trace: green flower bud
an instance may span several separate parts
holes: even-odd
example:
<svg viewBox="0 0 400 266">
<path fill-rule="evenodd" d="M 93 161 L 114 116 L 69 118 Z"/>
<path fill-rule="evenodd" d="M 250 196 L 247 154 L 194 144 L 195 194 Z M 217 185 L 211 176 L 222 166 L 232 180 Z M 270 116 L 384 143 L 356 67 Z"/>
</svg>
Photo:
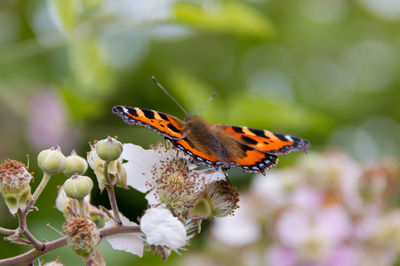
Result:
<svg viewBox="0 0 400 266">
<path fill-rule="evenodd" d="M 100 158 L 99 157 L 94 147 L 92 147 L 92 150 L 88 153 L 87 160 L 90 166 L 93 170 L 96 176 L 98 182 L 99 188 L 102 192 L 105 187 L 106 179 L 104 175 L 104 171 L 105 161 Z M 108 166 L 108 172 L 112 182 L 114 184 L 116 177 L 118 180 L 116 186 L 121 187 L 126 189 L 127 183 L 127 176 L 126 171 L 122 164 L 122 160 L 121 158 L 110 162 Z"/>
<path fill-rule="evenodd" d="M 15 215 L 19 209 L 25 209 L 27 203 L 30 199 L 31 195 L 31 188 L 29 183 L 33 177 L 28 171 L 26 166 L 21 162 L 13 160 L 7 160 L 2 164 L 0 166 L 0 190 L 5 201 L 8 207 L 11 214 Z"/>
<path fill-rule="evenodd" d="M 66 166 L 63 172 L 65 175 L 69 177 L 75 174 L 82 175 L 86 172 L 88 165 L 85 159 L 79 156 L 74 152 L 76 151 L 72 151 L 71 155 L 67 156 L 66 159 Z"/>
<path fill-rule="evenodd" d="M 66 161 L 65 157 L 62 153 L 60 148 L 56 149 L 52 148 L 50 149 L 44 150 L 39 153 L 38 158 L 38 165 L 41 170 L 45 173 L 49 175 L 55 175 L 61 173 L 65 169 L 66 165 Z"/>
<path fill-rule="evenodd" d="M 120 156 L 122 152 L 123 148 L 122 143 L 113 138 L 109 137 L 107 139 L 101 140 L 97 142 L 95 148 L 98 155 L 102 160 L 107 161 L 112 161 L 117 160 Z"/>
<path fill-rule="evenodd" d="M 127 176 L 125 168 L 124 168 L 121 160 L 117 160 L 111 162 L 108 169 L 109 171 L 110 177 L 113 183 L 115 179 L 118 179 L 116 186 L 119 187 L 127 189 Z"/>
<path fill-rule="evenodd" d="M 99 232 L 96 227 L 95 223 L 86 217 L 75 217 L 65 223 L 64 226 L 65 233 L 67 236 L 67 243 L 77 255 L 85 259 L 86 259 L 90 256 L 100 240 L 100 236 Z"/>
<path fill-rule="evenodd" d="M 80 200 L 84 198 L 85 196 L 89 194 L 93 187 L 93 183 L 91 179 L 90 178 L 86 176 L 74 175 L 65 181 L 64 185 L 64 189 L 67 196 L 74 199 Z"/>
</svg>

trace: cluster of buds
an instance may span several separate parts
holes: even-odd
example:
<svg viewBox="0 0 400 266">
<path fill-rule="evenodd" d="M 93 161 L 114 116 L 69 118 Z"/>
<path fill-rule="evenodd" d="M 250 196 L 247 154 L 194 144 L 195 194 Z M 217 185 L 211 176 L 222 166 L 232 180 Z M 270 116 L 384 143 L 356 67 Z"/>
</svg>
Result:
<svg viewBox="0 0 400 266">
<path fill-rule="evenodd" d="M 71 155 L 65 157 L 59 148 L 51 148 L 38 153 L 38 166 L 43 172 L 43 178 L 35 191 L 31 196 L 31 188 L 29 184 L 33 177 L 22 162 L 7 160 L 0 167 L 0 190 L 12 214 L 16 214 L 19 209 L 29 211 L 47 184 L 51 176 L 62 174 L 68 177 L 60 188 L 56 202 L 56 208 L 63 213 L 66 220 L 64 227 L 67 243 L 77 255 L 89 262 L 97 256 L 92 253 L 101 239 L 99 228 L 128 226 L 140 228 L 141 234 L 127 233 L 105 238 L 115 249 L 122 249 L 141 256 L 145 244 L 150 250 L 166 259 L 172 251 L 179 252 L 194 236 L 200 229 L 201 221 L 206 218 L 223 217 L 230 215 L 237 209 L 239 199 L 236 190 L 227 179 L 224 172 L 213 169 L 200 170 L 182 152 L 178 152 L 171 147 L 160 143 L 148 150 L 132 144 L 123 145 L 114 138 L 108 137 L 107 139 L 96 141 L 87 156 L 87 161 L 72 151 Z M 114 185 L 127 189 L 128 185 L 142 192 L 148 192 L 146 196 L 149 206 L 140 219 L 139 226 L 119 213 L 114 193 Z M 93 180 L 85 175 L 88 165 L 92 168 L 97 179 L 100 191 L 107 189 L 112 212 L 105 209 L 101 210 L 90 204 L 90 193 L 93 188 Z M 126 247 L 126 240 L 136 244 L 136 248 Z"/>
</svg>

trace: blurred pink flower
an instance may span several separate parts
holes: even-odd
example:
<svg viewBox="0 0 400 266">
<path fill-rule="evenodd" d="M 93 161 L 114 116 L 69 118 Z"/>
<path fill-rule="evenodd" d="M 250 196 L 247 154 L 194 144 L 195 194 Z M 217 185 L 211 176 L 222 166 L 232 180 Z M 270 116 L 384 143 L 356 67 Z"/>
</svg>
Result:
<svg viewBox="0 0 400 266">
<path fill-rule="evenodd" d="M 70 150 L 75 146 L 80 134 L 76 129 L 71 128 L 68 114 L 64 105 L 57 95 L 50 91 L 43 92 L 40 92 L 32 97 L 29 103 L 28 114 L 28 128 L 26 132 L 26 137 L 28 141 L 34 148 L 39 149 L 47 148 L 53 146 L 62 146 L 64 150 Z"/>
<path fill-rule="evenodd" d="M 324 193 L 316 188 L 312 188 L 311 186 L 303 186 L 296 189 L 294 189 L 294 190 L 290 196 L 290 198 L 289 202 L 294 205 L 298 207 L 302 208 L 306 210 L 310 210 L 318 208 L 320 208 L 324 200 Z"/>
<path fill-rule="evenodd" d="M 273 266 L 277 265 L 290 266 L 349 266 L 368 265 L 391 266 L 397 261 L 400 253 L 400 209 L 397 203 L 398 189 L 400 185 L 400 169 L 397 164 L 389 161 L 371 163 L 367 165 L 362 165 L 343 153 L 335 151 L 321 154 L 312 153 L 305 157 L 294 167 L 271 171 L 267 177 L 258 176 L 254 178 L 249 191 L 241 194 L 240 208 L 235 216 L 225 220 L 217 220 L 212 229 L 213 236 L 228 246 L 247 246 L 242 250 L 266 250 L 264 255 L 264 264 Z M 244 251 L 234 255 L 244 257 Z"/>
<path fill-rule="evenodd" d="M 324 263 L 320 263 L 324 266 L 356 266 L 360 265 L 359 262 L 359 249 L 353 247 L 347 246 L 342 246 L 333 250 Z"/>
<path fill-rule="evenodd" d="M 302 260 L 307 261 L 320 261 L 334 251 L 334 249 L 342 244 L 350 236 L 352 229 L 352 225 L 347 213 L 341 206 L 331 206 L 327 207 L 315 206 L 309 209 L 304 209 L 296 207 L 292 207 L 284 211 L 284 212 L 277 222 L 277 234 L 278 238 L 284 246 L 290 247 L 294 249 Z"/>
<path fill-rule="evenodd" d="M 291 249 L 280 246 L 270 246 L 272 247 L 268 248 L 265 260 L 266 265 L 275 266 L 293 266 L 298 265 L 297 263 L 298 259 L 296 253 L 292 250 Z"/>
</svg>

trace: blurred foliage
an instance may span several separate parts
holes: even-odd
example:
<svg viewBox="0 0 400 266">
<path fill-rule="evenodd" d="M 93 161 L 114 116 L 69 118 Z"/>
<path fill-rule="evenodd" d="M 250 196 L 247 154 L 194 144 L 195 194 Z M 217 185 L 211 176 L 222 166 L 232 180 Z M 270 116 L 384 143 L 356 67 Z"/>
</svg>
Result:
<svg viewBox="0 0 400 266">
<path fill-rule="evenodd" d="M 394 1 L 369 1 L 323 0 L 289 1 L 275 0 L 231 1 L 227 0 L 183 1 L 51 0 L 47 1 L 3 0 L 0 4 L 0 100 L 1 104 L 0 159 L 10 158 L 24 161 L 26 153 L 31 154 L 30 164 L 38 179 L 39 172 L 35 165 L 38 151 L 59 144 L 66 155 L 73 149 L 83 156 L 88 149 L 87 141 L 117 134 L 122 142 L 133 142 L 146 147 L 160 139 L 158 135 L 142 128 L 125 125 L 111 113 L 111 107 L 118 104 L 150 108 L 172 114 L 183 119 L 183 112 L 150 80 L 153 74 L 190 113 L 196 113 L 214 91 L 218 94 L 200 114 L 213 123 L 237 124 L 289 133 L 311 141 L 313 150 L 323 150 L 330 147 L 342 148 L 359 160 L 378 160 L 383 157 L 399 157 L 400 111 L 399 39 L 400 10 Z M 54 177 L 38 202 L 41 211 L 31 214 L 28 221 L 34 233 L 51 240 L 57 235 L 44 225 L 44 220 L 61 229 L 62 215 L 50 208 L 56 195 L 55 187 L 63 182 L 64 177 Z M 140 193 L 125 190 L 117 196 L 123 212 L 133 220 L 141 212 L 145 204 Z M 110 253 L 106 260 L 122 265 L 138 259 L 101 245 L 101 249 Z M 0 241 L 0 257 L 15 255 L 27 249 Z M 15 227 L 16 223 L 1 204 L 1 226 Z M 241 186 L 248 182 L 248 174 L 232 171 L 232 182 Z M 59 253 L 62 261 L 68 265 L 79 261 L 64 247 Z M 281 159 L 279 168 L 292 163 L 294 158 L 305 155 L 295 154 Z M 147 255 L 142 264 L 153 264 L 161 260 Z M 106 195 L 94 194 L 93 200 L 100 203 Z"/>
</svg>

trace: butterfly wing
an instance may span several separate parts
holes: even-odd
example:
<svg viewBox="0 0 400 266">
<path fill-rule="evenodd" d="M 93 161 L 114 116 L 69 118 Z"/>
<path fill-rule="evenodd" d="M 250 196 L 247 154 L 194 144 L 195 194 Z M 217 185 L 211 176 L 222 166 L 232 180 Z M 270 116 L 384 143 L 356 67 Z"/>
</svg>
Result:
<svg viewBox="0 0 400 266">
<path fill-rule="evenodd" d="M 134 124 L 137 125 L 149 128 L 154 131 L 168 139 L 179 139 L 183 137 L 182 129 L 184 124 L 181 120 L 170 115 L 156 111 L 148 109 L 136 107 L 114 106 L 112 110 L 113 112 L 122 118 L 124 122 L 130 125 Z"/>
<path fill-rule="evenodd" d="M 182 139 L 174 140 L 170 140 L 175 147 L 181 150 L 190 156 L 191 156 L 194 162 L 199 165 L 202 164 L 218 168 L 228 169 L 233 166 L 240 168 L 244 171 L 253 173 L 258 172 L 264 173 L 268 169 L 276 165 L 278 161 L 278 157 L 275 155 L 269 154 L 252 148 L 245 145 L 240 144 L 245 156 L 233 156 L 229 159 L 229 163 L 224 162 L 219 159 L 214 153 L 208 154 L 195 148 L 189 139 L 185 138 Z"/>
<path fill-rule="evenodd" d="M 300 151 L 306 153 L 310 143 L 306 140 L 288 135 L 278 133 L 274 133 L 270 131 L 238 126 L 218 125 L 216 126 L 220 128 L 229 133 L 229 135 L 233 136 L 241 143 L 249 147 L 257 150 L 262 152 L 277 155 L 284 155 L 289 153 L 293 151 Z"/>
<path fill-rule="evenodd" d="M 229 159 L 231 165 L 242 169 L 242 171 L 255 173 L 259 172 L 265 175 L 265 171 L 272 167 L 276 166 L 278 162 L 278 156 L 276 155 L 267 153 L 248 146 L 243 144 L 239 144 L 242 151 L 238 153 L 232 154 Z"/>
</svg>

